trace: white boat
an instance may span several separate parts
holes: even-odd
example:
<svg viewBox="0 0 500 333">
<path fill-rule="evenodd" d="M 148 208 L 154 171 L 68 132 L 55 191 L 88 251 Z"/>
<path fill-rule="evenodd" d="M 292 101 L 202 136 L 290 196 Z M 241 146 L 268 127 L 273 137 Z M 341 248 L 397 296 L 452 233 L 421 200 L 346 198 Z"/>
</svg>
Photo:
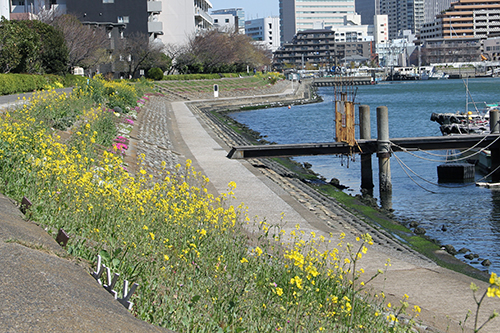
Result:
<svg viewBox="0 0 500 333">
<path fill-rule="evenodd" d="M 431 80 L 448 79 L 449 77 L 449 75 L 441 71 L 435 71 L 434 68 L 430 70 L 424 70 L 421 74 L 421 80 Z"/>
</svg>

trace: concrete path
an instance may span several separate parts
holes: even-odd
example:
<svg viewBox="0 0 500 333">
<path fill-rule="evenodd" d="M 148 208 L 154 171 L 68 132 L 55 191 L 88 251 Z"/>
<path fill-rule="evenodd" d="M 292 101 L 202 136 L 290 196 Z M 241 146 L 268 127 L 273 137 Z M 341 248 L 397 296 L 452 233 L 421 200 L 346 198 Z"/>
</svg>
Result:
<svg viewBox="0 0 500 333">
<path fill-rule="evenodd" d="M 227 191 L 229 181 L 234 181 L 237 185 L 235 192 L 237 203 L 242 202 L 248 206 L 249 216 L 264 220 L 271 224 L 281 224 L 289 233 L 298 223 L 307 234 L 311 231 L 327 236 L 329 232 L 339 235 L 342 231 L 348 234 L 348 239 L 352 239 L 361 233 L 354 228 L 343 227 L 342 221 L 334 220 L 325 222 L 317 217 L 305 203 L 297 201 L 291 193 L 256 169 L 248 161 L 231 160 L 226 157 L 229 148 L 223 145 L 204 122 L 200 122 L 199 115 L 192 112 L 184 102 L 173 102 L 169 108 L 178 129 L 177 138 L 183 140 L 179 144 L 188 150 L 183 150 L 184 156 L 194 160 L 196 168 L 205 174 L 219 193 Z M 423 321 L 422 328 L 430 331 L 453 332 L 462 332 L 459 322 L 463 321 L 469 309 L 475 311 L 475 304 L 469 287 L 472 281 L 484 291 L 487 285 L 482 282 L 440 267 L 418 255 L 402 254 L 393 247 L 375 245 L 371 247 L 361 262 L 365 269 L 367 279 L 379 269 L 384 269 L 387 259 L 391 258 L 391 266 L 386 274 L 371 283 L 375 291 L 384 291 L 389 301 L 397 305 L 406 293 L 411 305 L 420 305 L 422 312 L 419 318 Z M 500 300 L 486 299 L 481 308 L 480 324 L 495 310 L 500 310 Z M 492 322 L 480 332 L 500 332 L 500 322 Z M 472 327 L 473 318 L 468 320 L 466 332 Z M 281 213 L 285 213 L 285 220 L 281 220 Z"/>
</svg>

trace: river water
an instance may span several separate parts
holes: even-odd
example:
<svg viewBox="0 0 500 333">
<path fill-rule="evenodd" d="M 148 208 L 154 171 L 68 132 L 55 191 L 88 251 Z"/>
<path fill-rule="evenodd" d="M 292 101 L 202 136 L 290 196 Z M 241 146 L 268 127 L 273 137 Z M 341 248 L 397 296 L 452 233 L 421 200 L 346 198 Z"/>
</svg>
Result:
<svg viewBox="0 0 500 333">
<path fill-rule="evenodd" d="M 396 157 L 391 158 L 393 193 L 392 203 L 396 219 L 416 221 L 427 231 L 427 235 L 445 244 L 452 244 L 457 250 L 464 247 L 479 255 L 481 259 L 488 259 L 492 262 L 489 271 L 500 272 L 500 190 L 475 187 L 474 183 L 438 185 L 437 166 L 443 163 L 445 152 L 435 152 L 444 156 L 442 157 L 419 153 L 415 156 L 401 152 L 395 154 L 404 164 L 399 164 Z M 431 113 L 464 111 L 466 106 L 465 82 L 461 80 L 435 80 L 382 83 L 370 86 L 358 86 L 355 103 L 370 105 L 371 112 L 371 126 L 372 138 L 376 138 L 376 107 L 387 106 L 389 111 L 389 132 L 391 138 L 406 137 L 440 136 L 439 125 L 429 120 Z M 335 136 L 334 128 L 333 87 L 325 87 L 317 90 L 325 101 L 315 104 L 257 110 L 231 113 L 232 118 L 265 136 L 268 141 L 282 144 L 332 142 Z M 310 156 L 294 158 L 298 162 L 311 164 L 313 170 L 327 179 L 336 178 L 344 185 L 349 187 L 346 192 L 353 195 L 358 194 L 360 189 L 360 159 L 357 155 L 354 160 L 338 156 Z M 479 108 L 485 103 L 495 103 L 500 101 L 500 78 L 484 78 L 480 79 L 469 79 L 467 83 L 471 97 Z M 374 196 L 378 198 L 378 164 L 375 154 L 372 158 L 375 188 Z M 478 259 L 471 262 L 458 253 L 456 257 L 480 269 L 485 270 Z M 485 176 L 476 172 L 476 181 Z M 474 106 L 468 105 L 469 110 Z"/>
</svg>

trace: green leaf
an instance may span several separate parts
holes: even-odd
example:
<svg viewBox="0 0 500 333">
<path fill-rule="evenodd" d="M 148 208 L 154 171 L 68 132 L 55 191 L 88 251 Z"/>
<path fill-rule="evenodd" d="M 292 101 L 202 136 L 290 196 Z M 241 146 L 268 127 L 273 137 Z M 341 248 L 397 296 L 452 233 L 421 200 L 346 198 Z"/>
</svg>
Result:
<svg viewBox="0 0 500 333">
<path fill-rule="evenodd" d="M 115 267 L 116 267 L 120 264 L 120 260 L 116 258 L 115 257 L 112 261 L 112 266 Z"/>
<path fill-rule="evenodd" d="M 118 248 L 113 252 L 113 256 L 116 257 L 122 252 L 122 248 Z"/>
<path fill-rule="evenodd" d="M 107 261 L 111 260 L 111 257 L 109 253 L 105 250 L 101 250 L 99 253 L 99 254 L 103 259 Z"/>
</svg>

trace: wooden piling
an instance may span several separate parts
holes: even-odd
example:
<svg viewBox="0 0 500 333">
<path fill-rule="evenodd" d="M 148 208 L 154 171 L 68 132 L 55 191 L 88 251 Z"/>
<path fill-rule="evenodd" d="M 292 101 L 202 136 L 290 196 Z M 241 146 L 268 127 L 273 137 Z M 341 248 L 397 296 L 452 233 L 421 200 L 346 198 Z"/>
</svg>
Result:
<svg viewBox="0 0 500 333">
<path fill-rule="evenodd" d="M 362 192 L 373 196 L 373 190 L 374 186 L 373 182 L 372 161 L 372 154 L 363 152 L 361 155 L 361 188 Z M 367 105 L 359 105 L 359 117 L 360 139 L 371 139 L 370 111 L 370 107 Z"/>
<path fill-rule="evenodd" d="M 377 134 L 378 132 L 377 145 L 378 150 L 377 153 L 379 164 L 379 186 L 381 202 L 382 207 L 386 209 L 392 209 L 392 188 L 390 164 L 390 148 L 389 133 L 388 112 L 388 108 L 385 106 L 381 106 L 377 108 Z"/>
<path fill-rule="evenodd" d="M 498 183 L 500 182 L 500 142 L 496 142 L 496 143 L 492 145 L 490 149 L 491 151 L 491 170 L 495 170 L 491 176 L 491 183 Z M 490 110 L 489 114 L 490 130 L 490 134 L 496 134 L 500 133 L 499 114 L 499 110 Z M 499 170 L 496 170 L 498 168 Z"/>
</svg>

